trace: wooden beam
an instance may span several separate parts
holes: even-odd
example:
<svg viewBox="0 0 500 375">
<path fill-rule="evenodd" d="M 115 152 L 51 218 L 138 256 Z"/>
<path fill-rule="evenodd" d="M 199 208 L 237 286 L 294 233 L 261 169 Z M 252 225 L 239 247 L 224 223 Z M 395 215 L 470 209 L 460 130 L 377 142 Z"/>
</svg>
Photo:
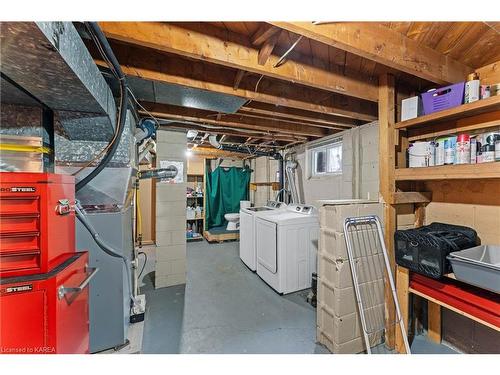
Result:
<svg viewBox="0 0 500 375">
<path fill-rule="evenodd" d="M 395 276 L 394 232 L 397 226 L 396 219 L 396 208 L 389 203 L 395 190 L 394 176 L 395 164 L 395 133 L 394 126 L 396 117 L 395 108 L 395 81 L 394 76 L 387 74 L 382 74 L 379 78 L 379 174 L 380 185 L 379 189 L 384 201 L 384 236 L 389 260 L 392 272 Z M 385 294 L 386 328 L 386 344 L 390 350 L 397 346 L 401 347 L 401 342 L 396 343 L 396 332 L 400 331 L 392 324 L 395 320 L 395 312 L 393 299 L 390 284 L 387 278 L 385 280 Z M 397 282 L 397 277 L 393 277 Z"/>
<path fill-rule="evenodd" d="M 178 23 L 142 22 L 100 22 L 101 27 L 107 38 L 118 40 L 133 45 L 146 47 L 187 57 L 247 71 L 283 80 L 376 102 L 378 99 L 376 82 L 370 81 L 368 77 L 364 77 L 357 73 L 345 72 L 342 66 L 332 66 L 328 69 L 288 59 L 287 63 L 275 68 L 274 65 L 280 58 L 272 55 L 264 66 L 258 65 L 258 51 L 243 35 L 227 32 L 207 24 L 195 23 L 186 24 Z"/>
<path fill-rule="evenodd" d="M 396 266 L 396 284 L 400 286 L 397 290 L 397 295 L 400 306 L 401 317 L 407 330 L 408 329 L 409 309 L 409 270 L 402 267 Z M 406 348 L 405 348 L 403 339 L 401 334 L 401 330 L 397 326 L 395 335 L 396 350 L 399 353 L 406 353 Z"/>
<path fill-rule="evenodd" d="M 405 204 L 426 203 L 430 203 L 432 196 L 432 192 L 420 192 L 393 192 L 391 195 L 391 200 L 387 203 L 394 204 Z"/>
<path fill-rule="evenodd" d="M 161 125 L 162 128 L 169 129 L 173 128 L 180 129 L 195 130 L 216 135 L 222 135 L 240 137 L 248 137 L 251 135 L 256 139 L 263 139 L 271 141 L 277 141 L 286 142 L 295 141 L 298 139 L 295 137 L 286 136 L 278 135 L 269 135 L 264 132 L 258 134 L 251 132 L 246 131 L 243 129 L 239 130 L 239 131 L 227 129 L 217 129 L 204 127 L 203 124 L 191 123 L 188 124 L 180 122 L 176 122 L 165 125 Z M 307 140 L 304 137 L 303 141 Z"/>
<path fill-rule="evenodd" d="M 173 119 L 181 121 L 186 121 L 217 125 L 224 127 L 229 127 L 253 130 L 259 130 L 267 132 L 269 134 L 280 134 L 284 136 L 298 137 L 303 139 L 305 137 L 322 137 L 328 134 L 324 129 L 316 127 L 277 122 L 271 119 L 267 120 L 257 120 L 246 118 L 232 114 L 225 114 L 220 121 L 214 117 L 218 114 L 215 112 L 171 105 L 145 102 L 141 102 L 144 108 L 153 115 L 162 118 Z"/>
<path fill-rule="evenodd" d="M 357 119 L 365 122 L 377 120 L 377 107 L 374 103 L 320 90 L 304 87 L 300 87 L 283 81 L 266 78 L 262 79 L 256 91 L 256 84 L 259 78 L 254 75 L 245 75 L 245 80 L 239 82 L 239 86 L 235 89 L 235 70 L 229 68 L 159 52 L 150 49 L 135 47 L 110 41 L 111 46 L 126 75 L 159 82 L 174 84 L 236 96 L 251 100 L 269 104 L 283 106 L 325 114 Z M 92 44 L 87 45 L 98 65 L 108 67 Z"/>
<path fill-rule="evenodd" d="M 258 118 L 266 120 L 272 119 L 273 121 L 282 122 L 293 124 L 296 124 L 316 127 L 334 130 L 345 130 L 347 127 L 341 127 L 333 125 L 328 125 L 309 122 L 302 120 L 298 120 L 287 118 L 280 116 L 270 116 L 266 114 L 252 113 L 252 111 L 247 111 L 241 108 L 237 114 L 243 117 Z"/>
<path fill-rule="evenodd" d="M 264 43 L 260 49 L 258 53 L 258 64 L 261 65 L 265 65 L 271 55 L 272 52 L 278 40 L 279 34 L 280 33 L 277 33 L 267 40 Z"/>
<path fill-rule="evenodd" d="M 439 52 L 421 44 L 396 31 L 390 29 L 380 23 L 370 22 L 341 22 L 318 25 L 308 22 L 270 22 L 273 25 L 323 43 L 346 51 L 415 76 L 440 84 L 446 84 L 459 82 L 465 80 L 467 74 L 471 73 L 474 69 L 451 58 Z"/>
<path fill-rule="evenodd" d="M 238 70 L 236 74 L 233 86 L 233 90 L 238 90 L 240 84 L 242 80 L 246 73 L 246 72 L 242 70 Z"/>
<path fill-rule="evenodd" d="M 361 124 L 361 121 L 353 120 L 347 118 L 327 115 L 299 110 L 292 108 L 280 106 L 274 106 L 256 102 L 250 102 L 239 109 L 239 112 L 245 112 L 261 114 L 272 117 L 279 117 L 281 118 L 298 120 L 318 126 L 322 126 L 327 128 L 340 129 L 345 129 L 354 127 Z"/>
<path fill-rule="evenodd" d="M 476 69 L 476 72 L 479 73 L 481 84 L 488 84 L 486 85 L 496 84 L 500 82 L 500 60 L 480 68 Z"/>
<path fill-rule="evenodd" d="M 274 35 L 281 31 L 279 28 L 268 24 L 264 24 L 252 35 L 251 42 L 254 46 L 259 46 Z"/>
<path fill-rule="evenodd" d="M 244 154 L 230 152 L 214 148 L 197 146 L 192 148 L 191 151 L 198 157 L 202 156 L 210 158 L 224 157 L 241 159 L 246 155 Z"/>
<path fill-rule="evenodd" d="M 437 343 L 441 343 L 441 306 L 433 301 L 428 300 L 428 338 L 433 342 Z"/>
</svg>

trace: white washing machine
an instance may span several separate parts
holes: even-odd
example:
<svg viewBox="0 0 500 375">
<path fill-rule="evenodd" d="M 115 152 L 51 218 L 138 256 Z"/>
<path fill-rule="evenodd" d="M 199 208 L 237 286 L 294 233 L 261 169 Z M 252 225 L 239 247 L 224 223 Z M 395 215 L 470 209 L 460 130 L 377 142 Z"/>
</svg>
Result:
<svg viewBox="0 0 500 375">
<path fill-rule="evenodd" d="M 319 232 L 319 220 L 318 211 L 315 207 L 308 205 L 289 205 L 283 211 L 255 217 L 255 232 L 257 256 L 257 274 L 270 286 L 279 293 L 286 294 L 312 287 L 311 282 L 312 273 L 317 271 L 317 255 Z"/>
<path fill-rule="evenodd" d="M 251 271 L 256 271 L 257 258 L 255 244 L 255 217 L 258 215 L 265 215 L 269 213 L 274 212 L 277 210 L 282 210 L 286 205 L 285 203 L 273 201 L 268 201 L 265 206 L 255 207 L 248 207 L 240 209 L 240 235 L 239 250 L 240 258 Z"/>
</svg>

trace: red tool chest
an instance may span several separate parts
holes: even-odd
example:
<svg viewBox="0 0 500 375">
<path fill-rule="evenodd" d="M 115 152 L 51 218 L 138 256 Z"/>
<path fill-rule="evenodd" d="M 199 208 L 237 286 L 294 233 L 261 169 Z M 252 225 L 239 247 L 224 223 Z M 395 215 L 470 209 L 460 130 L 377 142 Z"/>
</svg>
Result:
<svg viewBox="0 0 500 375">
<path fill-rule="evenodd" d="M 72 206 L 75 200 L 74 176 L 44 173 L 3 172 L 0 175 L 0 277 L 18 276 L 48 272 L 60 263 L 64 254 L 75 252 L 75 215 Z"/>
<path fill-rule="evenodd" d="M 47 273 L 32 275 L 27 275 L 5 278 L 0 278 L 0 353 L 7 354 L 48 353 L 89 353 L 89 326 L 88 315 L 89 281 L 98 270 L 88 268 L 88 252 L 82 252 L 63 255 L 60 264 Z"/>
</svg>

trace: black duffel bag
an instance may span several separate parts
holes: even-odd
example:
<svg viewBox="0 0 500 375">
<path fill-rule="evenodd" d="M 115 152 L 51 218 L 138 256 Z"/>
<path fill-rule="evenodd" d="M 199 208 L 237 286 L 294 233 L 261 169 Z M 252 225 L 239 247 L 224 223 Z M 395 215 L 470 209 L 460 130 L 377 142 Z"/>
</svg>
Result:
<svg viewBox="0 0 500 375">
<path fill-rule="evenodd" d="M 432 223 L 429 225 L 418 228 L 405 230 L 397 230 L 395 233 L 395 258 L 398 265 L 420 274 L 437 279 L 448 273 L 452 272 L 450 263 L 447 259 L 447 255 L 451 252 L 457 251 L 476 246 L 478 242 L 476 231 L 469 227 L 453 225 L 442 223 Z"/>
</svg>

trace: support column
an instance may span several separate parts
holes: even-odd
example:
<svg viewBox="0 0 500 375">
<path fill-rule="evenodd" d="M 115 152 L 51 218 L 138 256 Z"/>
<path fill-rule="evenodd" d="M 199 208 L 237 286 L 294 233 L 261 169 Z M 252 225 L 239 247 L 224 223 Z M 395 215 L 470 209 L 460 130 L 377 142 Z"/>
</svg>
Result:
<svg viewBox="0 0 500 375">
<path fill-rule="evenodd" d="M 384 237 L 393 276 L 395 276 L 394 237 L 394 232 L 396 229 L 396 207 L 388 203 L 391 202 L 391 196 L 395 191 L 395 179 L 394 179 L 396 160 L 395 149 L 395 129 L 394 129 L 396 113 L 395 108 L 396 102 L 395 81 L 394 76 L 385 73 L 379 76 L 379 146 L 380 158 L 379 162 L 380 190 L 384 202 Z M 386 277 L 385 286 L 386 326 L 386 344 L 390 350 L 395 347 L 395 310 L 390 285 Z"/>
</svg>

